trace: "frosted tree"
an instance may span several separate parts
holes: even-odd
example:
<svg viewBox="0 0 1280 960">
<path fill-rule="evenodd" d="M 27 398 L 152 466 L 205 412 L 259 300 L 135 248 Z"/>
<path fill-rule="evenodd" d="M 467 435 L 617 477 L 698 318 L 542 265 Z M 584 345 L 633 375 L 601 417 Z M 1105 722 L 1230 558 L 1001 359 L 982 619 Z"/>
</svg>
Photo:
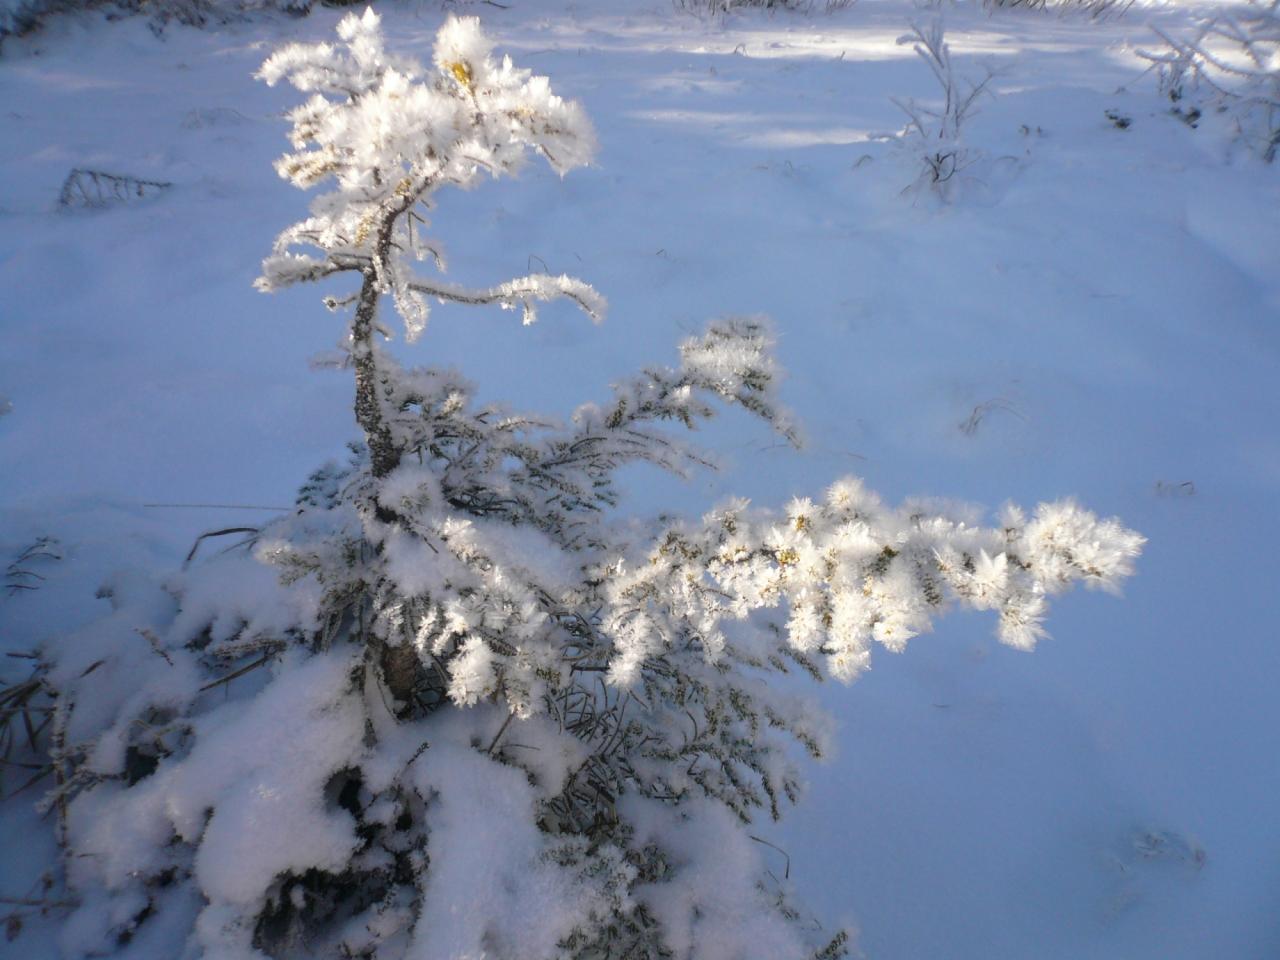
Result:
<svg viewBox="0 0 1280 960">
<path fill-rule="evenodd" d="M 301 187 L 333 179 L 307 219 L 283 232 L 259 282 L 265 290 L 350 273 L 355 291 L 329 305 L 346 311 L 356 419 L 365 436 L 348 463 L 319 469 L 301 490 L 296 509 L 231 550 L 155 584 L 115 584 L 109 617 L 46 648 L 38 681 L 53 702 L 50 810 L 65 848 L 68 895 L 78 900 L 61 939 L 67 955 L 185 956 L 238 960 L 297 957 L 438 960 L 466 958 L 832 958 L 844 952 L 845 936 L 812 923 L 767 874 L 744 825 L 757 816 L 778 817 L 797 794 L 797 763 L 827 747 L 823 716 L 769 679 L 792 670 L 849 681 L 866 669 L 876 644 L 898 651 L 951 606 L 993 610 L 1003 642 L 1029 649 L 1041 633 L 1047 600 L 1077 582 L 1110 589 L 1131 572 L 1142 538 L 1067 501 L 1004 514 L 991 528 L 914 507 L 889 508 L 853 478 L 773 512 L 732 501 L 697 521 L 614 521 L 618 468 L 637 461 L 680 473 L 703 459 L 677 437 L 725 406 L 741 407 L 789 439 L 795 436 L 776 399 L 769 329 L 761 320 L 724 319 L 681 345 L 675 366 L 651 366 L 561 424 L 479 403 L 457 373 L 401 367 L 380 341 L 391 333 L 377 311 L 389 298 L 411 340 L 422 331 L 431 302 L 522 308 L 561 296 L 597 317 L 603 301 L 581 280 L 535 275 L 469 291 L 420 272 L 419 262 L 441 260 L 426 231 L 426 206 L 436 188 L 509 172 L 532 150 L 563 171 L 590 158 L 593 137 L 578 107 L 553 96 L 546 82 L 493 57 L 475 20 L 451 19 L 440 32 L 430 70 L 386 53 L 374 13 L 343 19 L 338 44 L 284 48 L 261 71 L 314 94 L 292 114 L 294 151 L 280 160 L 280 173 Z"/>
</svg>

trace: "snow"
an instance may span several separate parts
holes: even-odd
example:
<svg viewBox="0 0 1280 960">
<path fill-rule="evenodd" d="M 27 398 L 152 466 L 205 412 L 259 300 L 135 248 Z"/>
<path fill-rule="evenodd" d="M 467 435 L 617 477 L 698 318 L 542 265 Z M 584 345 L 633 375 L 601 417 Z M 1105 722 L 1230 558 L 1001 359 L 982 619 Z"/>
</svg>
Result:
<svg viewBox="0 0 1280 960">
<path fill-rule="evenodd" d="M 586 910 L 581 890 L 566 882 L 562 872 L 545 860 L 550 841 L 533 823 L 536 796 L 521 770 L 497 765 L 475 751 L 448 744 L 441 749 L 429 749 L 414 767 L 417 784 L 432 796 L 435 820 L 428 848 L 434 868 L 426 889 L 425 908 L 410 955 L 413 960 L 477 960 L 487 956 L 552 956 L 557 943 L 571 933 L 578 914 Z"/>
<path fill-rule="evenodd" d="M 804 944 L 791 932 L 767 921 L 769 891 L 755 887 L 754 848 L 742 840 L 738 824 L 726 809 L 710 802 L 696 802 L 691 816 L 684 817 L 652 801 L 633 801 L 628 814 L 640 825 L 636 838 L 642 843 L 674 838 L 675 860 L 670 865 L 676 877 L 671 882 L 642 886 L 637 894 L 669 932 L 670 942 L 675 954 L 703 960 L 728 960 L 750 956 L 803 956 Z"/>
<path fill-rule="evenodd" d="M 581 276 L 610 300 L 609 322 L 596 329 L 568 305 L 549 305 L 527 330 L 505 313 L 439 307 L 417 345 L 392 345 L 406 360 L 459 367 L 486 398 L 564 418 L 642 364 L 670 361 L 676 345 L 714 316 L 768 314 L 789 376 L 781 391 L 808 442 L 799 454 L 736 414 L 707 428 L 702 442 L 723 451 L 722 469 L 681 484 L 638 468 L 628 475 L 627 510 L 698 516 L 730 494 L 780 506 L 854 472 L 893 502 L 922 493 L 993 505 L 1073 497 L 1149 538 L 1125 597 L 1074 595 L 1054 605 L 1048 640 L 1029 658 L 991 642 L 989 613 L 951 621 L 848 687 L 818 691 L 837 719 L 838 757 L 809 771 L 809 792 L 779 827 L 759 834 L 786 850 L 799 897 L 830 922 L 853 921 L 867 957 L 1260 958 L 1279 952 L 1280 850 L 1275 551 L 1280 528 L 1278 172 L 1231 148 L 1217 125 L 1193 130 L 1169 116 L 1134 48 L 1152 43 L 1146 20 L 1179 30 L 1199 8 L 1171 3 L 1101 23 L 1024 11 L 945 10 L 958 75 L 996 74 L 964 138 L 987 159 L 944 205 L 917 188 L 918 156 L 878 137 L 906 124 L 890 97 L 936 103 L 934 79 L 898 37 L 932 14 L 900 0 L 866 0 L 836 15 L 743 14 L 712 22 L 674 13 L 660 0 L 525 1 L 473 7 L 498 47 L 582 103 L 600 142 L 595 166 L 563 177 L 532 163 L 519 177 L 440 197 L 432 232 L 447 241 L 450 280 L 476 287 L 528 272 Z M 175 570 L 200 531 L 261 523 L 354 434 L 348 375 L 310 372 L 306 358 L 334 345 L 340 326 L 306 287 L 263 296 L 250 287 L 276 234 L 308 206 L 273 173 L 294 99 L 251 78 L 271 48 L 330 37 L 341 12 L 321 10 L 304 20 L 261 20 L 201 32 L 173 25 L 158 39 L 140 20 L 66 19 L 25 40 L 5 39 L 0 70 L 0 287 L 4 293 L 0 436 L 0 555 L 5 563 L 40 535 L 58 536 L 65 559 L 42 562 L 40 590 L 0 594 L 4 644 L 14 650 L 79 629 L 105 605 L 92 595 L 106 581 L 122 596 L 153 571 Z M 290 787 L 325 779 L 360 747 L 319 686 L 277 688 L 271 715 L 298 724 L 299 756 L 273 771 L 236 756 L 253 727 L 232 717 L 200 748 L 219 753 L 217 782 L 175 785 L 157 774 L 154 803 L 112 834 L 111 849 L 151 857 L 157 831 L 199 829 L 202 803 L 230 792 L 261 809 L 263 833 L 222 845 L 256 870 L 210 859 L 197 865 L 201 883 L 223 903 L 254 895 L 282 865 L 334 862 L 350 843 L 340 814 L 278 806 Z M 498 798 L 474 815 L 493 825 L 486 847 L 456 861 L 467 890 L 516 883 L 527 918 L 564 895 L 549 878 L 491 876 L 485 849 L 519 848 L 532 863 L 540 839 L 517 831 L 524 777 L 511 770 Z M 48 831 L 19 799 L 0 818 L 4 896 L 24 897 L 53 857 Z M 165 194 L 100 210 L 56 211 L 59 186 L 74 166 L 174 184 Z M 148 696 L 148 678 L 173 672 L 145 638 L 125 627 L 86 639 L 117 657 L 94 674 L 120 696 Z M 423 59 L 443 15 L 427 4 L 380 7 L 394 47 Z M 54 956 L 55 914 L 0 948 L 10 956 Z M 458 798 L 442 794 L 442 816 L 462 816 L 468 784 L 497 775 L 456 757 Z M 151 930 L 128 948 L 140 957 L 176 954 Z M 310 668 L 336 683 L 342 666 L 323 658 Z M 570 760 L 545 758 L 544 778 L 562 778 Z M 271 577 L 226 589 L 271 595 Z M 93 930 L 67 931 L 62 945 L 89 944 Z M 157 633 L 175 615 L 156 595 Z M 301 580 L 288 595 L 304 606 L 313 586 Z M 135 860 L 93 867 L 123 878 Z"/>
<path fill-rule="evenodd" d="M 362 751 L 363 714 L 355 700 L 343 694 L 353 666 L 349 657 L 331 656 L 281 664 L 281 677 L 248 706 L 234 701 L 201 719 L 192 765 L 162 766 L 121 804 L 110 794 L 104 804 L 95 792 L 73 802 L 70 829 L 73 840 L 88 856 L 73 868 L 77 873 L 100 880 L 109 890 L 121 890 L 161 859 L 173 856 L 170 838 L 175 834 L 188 841 L 203 840 L 194 864 L 196 883 L 208 902 L 207 916 L 257 902 L 281 873 L 342 868 L 357 842 L 349 815 L 323 809 L 316 800 L 330 776 L 353 763 Z M 286 757 L 245 748 L 268 729 L 291 744 Z M 204 946 L 211 949 L 216 942 L 211 936 Z"/>
</svg>

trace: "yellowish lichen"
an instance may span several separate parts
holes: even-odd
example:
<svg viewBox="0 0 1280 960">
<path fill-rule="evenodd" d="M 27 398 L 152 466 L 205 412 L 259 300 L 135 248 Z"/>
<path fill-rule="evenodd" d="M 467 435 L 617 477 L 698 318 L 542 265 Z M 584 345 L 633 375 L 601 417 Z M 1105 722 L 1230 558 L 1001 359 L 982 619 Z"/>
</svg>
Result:
<svg viewBox="0 0 1280 960">
<path fill-rule="evenodd" d="M 460 61 L 449 64 L 449 70 L 458 82 L 469 89 L 472 84 L 472 72 L 470 66 L 466 62 Z"/>
</svg>

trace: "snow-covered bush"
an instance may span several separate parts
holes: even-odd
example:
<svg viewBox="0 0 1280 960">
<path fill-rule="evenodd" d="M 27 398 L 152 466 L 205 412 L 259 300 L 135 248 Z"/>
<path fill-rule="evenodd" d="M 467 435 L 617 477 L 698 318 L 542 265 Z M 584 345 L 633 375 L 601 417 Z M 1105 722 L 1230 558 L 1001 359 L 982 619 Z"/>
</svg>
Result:
<svg viewBox="0 0 1280 960">
<path fill-rule="evenodd" d="M 910 119 L 902 135 L 903 142 L 910 146 L 919 158 L 920 172 L 912 186 L 927 185 L 944 199 L 950 198 L 954 192 L 959 174 L 981 157 L 981 152 L 964 143 L 964 126 L 976 110 L 977 101 L 987 91 L 991 78 L 989 73 L 979 82 L 958 79 L 955 74 L 942 20 L 936 17 L 925 28 L 912 23 L 911 32 L 898 38 L 898 45 L 911 44 L 918 56 L 927 64 L 941 88 L 943 98 L 940 108 L 926 107 L 911 99 L 893 101 Z"/>
<path fill-rule="evenodd" d="M 1268 163 L 1274 160 L 1280 145 L 1280 0 L 1250 0 L 1242 7 L 1217 14 L 1201 23 L 1193 35 L 1181 39 L 1154 27 L 1162 43 L 1157 49 L 1139 52 L 1157 73 L 1161 91 L 1174 103 L 1173 112 L 1193 127 L 1207 113 L 1219 114 L 1228 120 L 1235 136 Z"/>
<path fill-rule="evenodd" d="M 439 251 L 425 232 L 427 203 L 437 189 L 513 172 L 531 150 L 562 172 L 591 158 L 593 136 L 580 108 L 553 95 L 547 81 L 494 58 L 475 21 L 452 19 L 441 29 L 430 69 L 385 51 L 375 14 L 343 19 L 336 44 L 285 47 L 262 67 L 267 82 L 287 80 L 312 96 L 291 113 L 293 147 L 277 167 L 296 186 L 335 182 L 279 240 L 258 284 L 264 289 L 349 276 L 357 289 L 328 303 L 345 312 L 357 418 L 365 438 L 348 463 L 320 468 L 300 491 L 296 509 L 235 548 L 156 584 L 122 577 L 105 591 L 114 610 L 99 622 L 46 646 L 38 679 L 53 703 L 49 754 L 57 781 L 44 802 L 58 824 L 69 893 L 78 902 L 61 935 L 67 956 L 391 958 L 833 958 L 846 938 L 807 921 L 766 873 L 744 824 L 762 813 L 776 818 L 797 793 L 799 756 L 825 750 L 824 718 L 769 678 L 792 670 L 849 681 L 868 668 L 874 645 L 898 651 L 951 606 L 994 611 L 1003 642 L 1028 650 L 1040 635 L 1048 599 L 1077 582 L 1109 589 L 1129 574 L 1142 538 L 1067 501 L 1006 512 L 990 529 L 916 505 L 889 508 L 853 478 L 773 512 L 730 501 L 700 519 L 614 520 L 618 468 L 637 461 L 678 472 L 701 461 L 670 429 L 701 424 L 721 405 L 740 407 L 791 439 L 795 434 L 777 405 L 768 326 L 758 319 L 723 319 L 680 345 L 678 365 L 649 367 L 562 424 L 480 403 L 459 373 L 401 366 L 381 341 L 391 335 L 378 306 L 389 295 L 411 340 L 423 332 L 431 302 L 517 306 L 531 322 L 535 302 L 563 296 L 597 317 L 604 301 L 579 279 L 533 275 L 472 291 L 417 271 Z"/>
</svg>

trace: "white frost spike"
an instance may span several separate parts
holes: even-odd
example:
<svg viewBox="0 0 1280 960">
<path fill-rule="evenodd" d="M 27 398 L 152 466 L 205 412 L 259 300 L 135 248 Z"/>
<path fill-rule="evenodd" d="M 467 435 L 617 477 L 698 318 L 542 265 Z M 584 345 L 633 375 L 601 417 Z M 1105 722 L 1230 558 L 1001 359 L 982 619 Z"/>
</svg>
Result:
<svg viewBox="0 0 1280 960">
<path fill-rule="evenodd" d="M 464 642 L 459 653 L 451 663 L 449 694 L 451 700 L 460 706 L 471 706 L 487 698 L 496 689 L 497 681 L 492 653 L 483 639 L 471 635 Z"/>
<path fill-rule="evenodd" d="M 1056 593 L 1078 578 L 1089 587 L 1116 590 L 1121 580 L 1131 575 L 1145 539 L 1114 520 L 1102 521 L 1070 500 L 1038 506 L 1034 519 L 1025 527 L 1021 540 L 1035 574 L 1048 593 Z"/>
</svg>

